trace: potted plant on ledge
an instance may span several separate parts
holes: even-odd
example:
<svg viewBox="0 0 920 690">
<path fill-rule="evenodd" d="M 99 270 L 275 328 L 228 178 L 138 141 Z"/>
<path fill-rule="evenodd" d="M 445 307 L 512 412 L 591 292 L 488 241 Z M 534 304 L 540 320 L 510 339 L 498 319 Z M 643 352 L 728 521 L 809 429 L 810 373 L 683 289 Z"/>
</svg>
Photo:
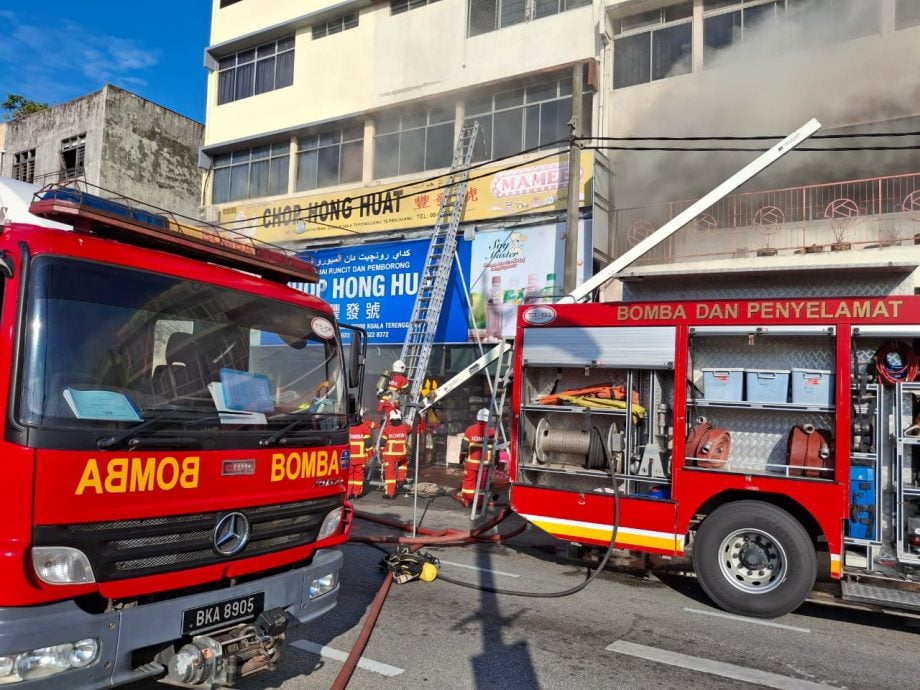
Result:
<svg viewBox="0 0 920 690">
<path fill-rule="evenodd" d="M 824 216 L 829 220 L 835 241 L 831 244 L 831 251 L 843 251 L 851 249 L 852 245 L 845 239 L 850 227 L 860 215 L 860 208 L 853 200 L 846 198 L 839 198 L 829 203 L 824 210 Z"/>
</svg>

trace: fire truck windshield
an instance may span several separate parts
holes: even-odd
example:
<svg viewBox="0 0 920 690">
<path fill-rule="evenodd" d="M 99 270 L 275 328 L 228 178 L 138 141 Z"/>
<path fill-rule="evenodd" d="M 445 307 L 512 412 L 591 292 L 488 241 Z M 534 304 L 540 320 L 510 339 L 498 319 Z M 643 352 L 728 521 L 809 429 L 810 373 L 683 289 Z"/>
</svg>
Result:
<svg viewBox="0 0 920 690">
<path fill-rule="evenodd" d="M 236 432 L 237 442 L 257 444 L 260 437 L 289 428 L 294 415 L 315 421 L 298 424 L 298 431 L 346 429 L 346 394 L 337 329 L 329 317 L 317 311 L 240 291 L 139 270 L 60 257 L 38 257 L 30 267 L 25 341 L 17 420 L 37 433 L 58 433 L 51 445 L 76 448 L 89 446 L 103 433 L 108 439 L 128 437 L 133 428 L 147 436 L 159 434 L 199 438 L 209 434 L 226 440 L 228 432 Z"/>
</svg>

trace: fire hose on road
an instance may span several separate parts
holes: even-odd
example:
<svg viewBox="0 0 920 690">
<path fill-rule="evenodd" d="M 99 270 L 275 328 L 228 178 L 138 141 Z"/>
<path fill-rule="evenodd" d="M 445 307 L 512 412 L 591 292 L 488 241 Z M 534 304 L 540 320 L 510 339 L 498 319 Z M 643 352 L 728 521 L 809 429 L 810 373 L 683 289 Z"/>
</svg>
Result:
<svg viewBox="0 0 920 690">
<path fill-rule="evenodd" d="M 352 537 L 351 542 L 373 544 L 391 543 L 407 545 L 409 552 L 413 554 L 426 545 L 437 544 L 457 544 L 481 542 L 498 542 L 516 535 L 525 530 L 526 524 L 506 535 L 497 535 L 483 536 L 483 534 L 507 519 L 513 513 L 506 507 L 491 520 L 468 532 L 453 529 L 433 530 L 421 527 L 414 528 L 417 534 L 425 535 L 416 537 L 396 536 Z M 367 617 L 354 646 L 345 661 L 332 686 L 332 690 L 344 690 L 348 683 L 368 642 L 394 579 L 394 572 L 388 569 L 380 588 L 369 609 Z M 413 526 L 407 524 L 361 511 L 356 511 L 354 517 L 410 532 Z"/>
<path fill-rule="evenodd" d="M 506 534 L 484 534 L 514 514 L 510 507 L 505 507 L 495 517 L 470 531 L 451 529 L 434 530 L 404 523 L 361 511 L 354 512 L 356 518 L 376 523 L 406 532 L 412 532 L 422 536 L 385 536 L 351 537 L 352 542 L 374 545 L 385 544 L 398 544 L 397 552 L 383 562 L 388 565 L 386 575 L 370 607 L 364 624 L 353 647 L 331 687 L 335 690 L 345 689 L 368 643 L 393 581 L 402 568 L 410 568 L 413 576 L 405 579 L 414 579 L 416 567 L 420 576 L 427 564 L 432 565 L 437 561 L 433 557 L 417 553 L 422 547 L 432 545 L 459 545 L 475 543 L 499 543 L 523 532 L 528 525 L 524 524 Z M 614 549 L 619 525 L 619 491 L 614 484 L 614 510 L 611 539 L 605 555 L 586 579 L 574 587 L 558 592 L 526 592 L 479 586 L 436 574 L 425 578 L 426 582 L 437 578 L 450 583 L 491 593 L 540 598 L 551 598 L 571 595 L 582 590 L 603 571 Z"/>
</svg>

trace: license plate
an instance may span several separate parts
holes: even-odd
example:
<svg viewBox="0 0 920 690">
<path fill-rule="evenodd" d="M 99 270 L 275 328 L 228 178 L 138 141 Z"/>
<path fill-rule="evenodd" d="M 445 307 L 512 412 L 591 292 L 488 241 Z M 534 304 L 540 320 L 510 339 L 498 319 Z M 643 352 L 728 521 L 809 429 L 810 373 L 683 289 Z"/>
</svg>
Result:
<svg viewBox="0 0 920 690">
<path fill-rule="evenodd" d="M 183 634 L 191 634 L 219 628 L 228 625 L 252 619 L 264 610 L 264 593 L 260 592 L 236 598 L 183 611 L 182 628 Z"/>
</svg>

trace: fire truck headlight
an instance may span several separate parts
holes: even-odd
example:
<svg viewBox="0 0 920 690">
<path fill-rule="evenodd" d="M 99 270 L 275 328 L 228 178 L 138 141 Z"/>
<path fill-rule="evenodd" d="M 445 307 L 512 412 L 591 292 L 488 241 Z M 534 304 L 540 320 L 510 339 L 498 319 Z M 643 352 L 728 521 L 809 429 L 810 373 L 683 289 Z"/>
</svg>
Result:
<svg viewBox="0 0 920 690">
<path fill-rule="evenodd" d="M 15 659 L 13 656 L 5 655 L 0 655 L 0 684 L 3 684 L 13 682 L 13 678 L 12 678 L 15 665 Z"/>
<path fill-rule="evenodd" d="M 99 645 L 97 640 L 93 638 L 88 638 L 74 642 L 73 648 L 69 656 L 70 665 L 75 668 L 82 668 L 91 664 L 97 658 L 99 650 Z"/>
<path fill-rule="evenodd" d="M 37 576 L 44 582 L 50 584 L 85 584 L 95 582 L 94 574 L 88 558 L 83 552 L 71 547 L 33 547 L 32 552 L 33 567 Z"/>
<path fill-rule="evenodd" d="M 325 518 L 321 526 L 316 540 L 321 540 L 333 535 L 339 530 L 342 520 L 343 512 L 343 508 L 337 508 L 329 513 Z"/>
<path fill-rule="evenodd" d="M 99 649 L 98 639 L 88 638 L 73 642 L 29 650 L 13 655 L 0 656 L 0 685 L 4 685 L 45 678 L 70 669 L 86 667 L 98 659 Z"/>
<path fill-rule="evenodd" d="M 335 589 L 337 585 L 337 573 L 330 573 L 330 574 L 314 580 L 310 583 L 309 592 L 309 598 L 314 599 Z"/>
</svg>

